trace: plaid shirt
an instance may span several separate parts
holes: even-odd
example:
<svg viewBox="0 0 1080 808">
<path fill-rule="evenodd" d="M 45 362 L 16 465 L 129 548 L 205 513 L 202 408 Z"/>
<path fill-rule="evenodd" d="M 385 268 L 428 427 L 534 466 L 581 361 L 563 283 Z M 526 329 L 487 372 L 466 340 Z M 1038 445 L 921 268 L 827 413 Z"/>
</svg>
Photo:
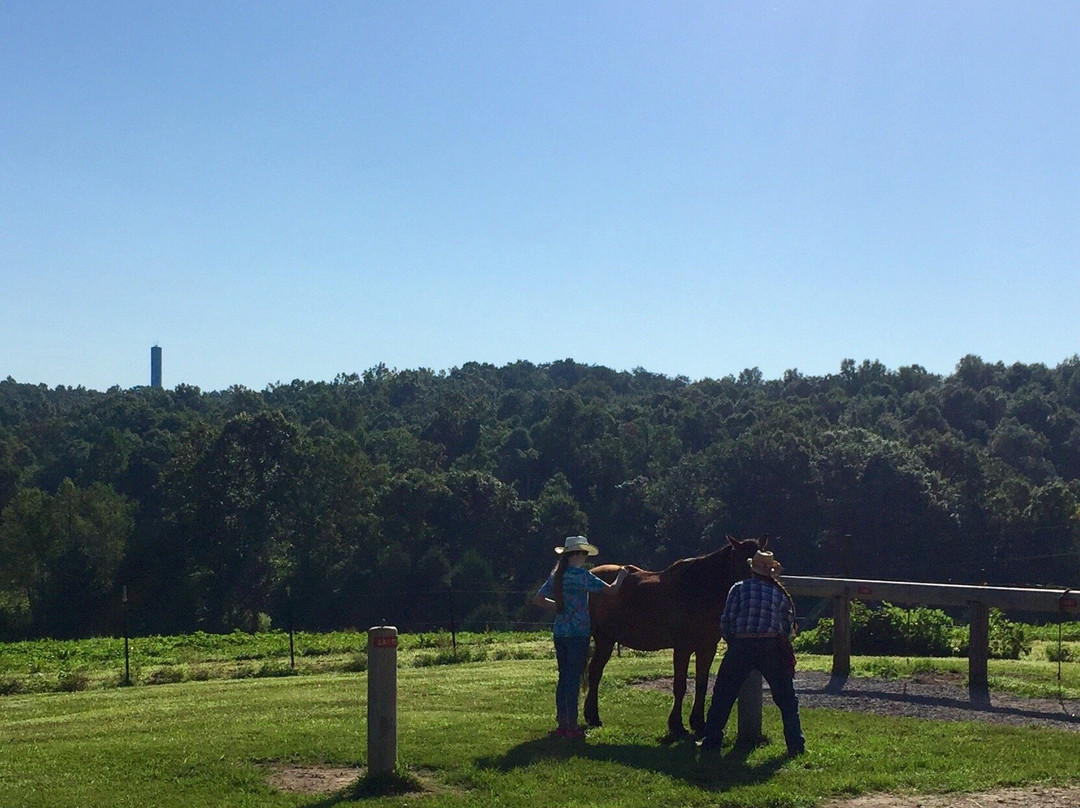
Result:
<svg viewBox="0 0 1080 808">
<path fill-rule="evenodd" d="M 733 585 L 729 591 L 721 619 L 721 631 L 725 639 L 750 636 L 790 636 L 794 622 L 794 607 L 791 601 L 778 586 L 756 577 L 751 577 Z"/>
</svg>

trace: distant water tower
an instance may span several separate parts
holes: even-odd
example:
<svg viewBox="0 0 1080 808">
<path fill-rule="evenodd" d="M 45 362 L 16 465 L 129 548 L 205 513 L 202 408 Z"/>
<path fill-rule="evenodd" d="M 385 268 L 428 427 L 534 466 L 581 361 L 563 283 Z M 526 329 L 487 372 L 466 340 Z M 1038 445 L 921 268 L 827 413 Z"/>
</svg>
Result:
<svg viewBox="0 0 1080 808">
<path fill-rule="evenodd" d="M 151 387 L 162 388 L 162 349 L 156 345 L 151 348 Z"/>
</svg>

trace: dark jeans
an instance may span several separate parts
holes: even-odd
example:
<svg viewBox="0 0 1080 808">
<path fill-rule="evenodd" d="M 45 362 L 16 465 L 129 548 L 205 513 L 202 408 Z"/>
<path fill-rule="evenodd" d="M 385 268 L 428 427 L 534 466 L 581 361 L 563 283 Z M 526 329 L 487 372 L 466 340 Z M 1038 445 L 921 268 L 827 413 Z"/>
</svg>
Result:
<svg viewBox="0 0 1080 808">
<path fill-rule="evenodd" d="M 572 729 L 578 726 L 580 684 L 587 660 L 590 637 L 588 635 L 575 637 L 555 637 L 554 641 L 558 668 L 558 681 L 556 691 L 556 707 L 558 726 L 564 729 Z"/>
<path fill-rule="evenodd" d="M 719 746 L 729 717 L 745 679 L 754 670 L 759 671 L 768 684 L 774 701 L 780 710 L 783 723 L 785 739 L 789 752 L 800 753 L 806 748 L 798 708 L 799 701 L 793 686 L 793 673 L 784 639 L 767 637 L 763 638 L 735 638 L 731 640 L 719 668 L 705 725 L 705 745 Z"/>
</svg>

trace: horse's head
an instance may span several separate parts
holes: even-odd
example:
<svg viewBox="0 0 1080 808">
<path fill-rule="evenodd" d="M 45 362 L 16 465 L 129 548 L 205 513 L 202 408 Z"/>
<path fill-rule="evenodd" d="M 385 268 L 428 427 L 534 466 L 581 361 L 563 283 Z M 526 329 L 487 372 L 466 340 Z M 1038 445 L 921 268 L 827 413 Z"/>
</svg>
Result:
<svg viewBox="0 0 1080 808">
<path fill-rule="evenodd" d="M 731 549 L 728 569 L 730 573 L 732 583 L 750 576 L 749 561 L 757 551 L 766 549 L 769 539 L 768 534 L 763 534 L 755 538 L 739 540 L 729 535 L 727 538 Z"/>
</svg>

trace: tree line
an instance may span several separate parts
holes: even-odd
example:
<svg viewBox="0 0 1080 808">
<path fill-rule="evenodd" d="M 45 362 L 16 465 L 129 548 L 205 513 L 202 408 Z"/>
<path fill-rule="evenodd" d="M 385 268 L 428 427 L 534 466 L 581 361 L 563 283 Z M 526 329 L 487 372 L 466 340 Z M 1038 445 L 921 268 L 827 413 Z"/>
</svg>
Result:
<svg viewBox="0 0 1080 808">
<path fill-rule="evenodd" d="M 127 609 L 134 631 L 165 634 L 293 624 L 309 630 L 366 627 L 387 618 L 402 626 L 443 626 L 451 613 L 467 629 L 535 620 L 525 603 L 552 564 L 552 549 L 565 535 L 587 534 L 602 548 L 602 559 L 654 568 L 719 547 L 724 537 L 768 534 L 790 573 L 972 583 L 1076 586 L 1080 560 L 1080 357 L 1057 365 L 991 363 L 966 355 L 945 378 L 915 365 L 891 371 L 879 362 L 844 360 L 836 374 L 765 379 L 758 369 L 701 381 L 574 362 L 470 364 L 444 372 L 375 368 L 333 379 L 206 392 L 193 387 L 91 390 L 0 381 L 0 638 L 116 634 L 121 609 Z"/>
</svg>

